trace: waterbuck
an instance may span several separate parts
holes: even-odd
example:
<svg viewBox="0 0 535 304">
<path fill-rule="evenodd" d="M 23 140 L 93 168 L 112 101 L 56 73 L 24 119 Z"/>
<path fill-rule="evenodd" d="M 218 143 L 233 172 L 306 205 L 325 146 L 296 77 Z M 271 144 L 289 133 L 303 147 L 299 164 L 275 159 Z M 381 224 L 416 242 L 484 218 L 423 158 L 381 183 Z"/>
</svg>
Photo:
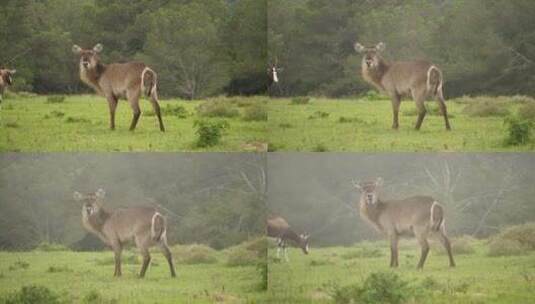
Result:
<svg viewBox="0 0 535 304">
<path fill-rule="evenodd" d="M 434 235 L 438 237 L 448 254 L 450 267 L 454 267 L 455 263 L 452 254 L 450 242 L 446 234 L 445 226 L 444 211 L 443 207 L 434 198 L 427 196 L 415 196 L 399 200 L 381 200 L 378 196 L 378 189 L 382 184 L 383 180 L 379 177 L 376 181 L 360 183 L 353 182 L 354 186 L 360 191 L 360 195 L 359 208 L 361 217 L 367 221 L 379 231 L 389 237 L 391 249 L 391 258 L 390 267 L 398 267 L 398 240 L 400 236 L 409 235 L 414 235 L 418 241 L 421 247 L 421 256 L 418 265 L 419 269 L 423 268 L 429 249 L 429 245 L 427 240 L 429 236 Z"/>
<path fill-rule="evenodd" d="M 3 68 L 0 68 L 0 102 L 2 101 L 2 97 L 4 92 L 7 87 L 8 86 L 12 85 L 13 81 L 12 75 L 13 76 L 16 72 L 16 70 L 7 69 Z"/>
<path fill-rule="evenodd" d="M 371 47 L 364 47 L 358 42 L 353 46 L 357 53 L 363 54 L 362 63 L 361 62 L 362 75 L 365 81 L 371 84 L 380 91 L 390 96 L 392 102 L 393 112 L 393 121 L 392 128 L 397 129 L 399 125 L 398 116 L 402 95 L 410 95 L 415 102 L 418 112 L 418 116 L 415 127 L 418 131 L 426 114 L 426 109 L 424 103 L 429 97 L 436 97 L 441 112 L 444 118 L 446 130 L 451 130 L 448 118 L 447 111 L 443 94 L 443 79 L 441 70 L 435 65 L 429 62 L 422 60 L 388 62 L 379 54 L 385 50 L 385 44 L 381 42 L 375 46 Z"/>
<path fill-rule="evenodd" d="M 72 51 L 76 54 L 80 55 L 80 62 L 79 64 L 81 80 L 107 99 L 109 105 L 110 119 L 110 129 L 115 130 L 115 113 L 119 98 L 126 98 L 130 104 L 133 112 L 133 116 L 130 127 L 131 132 L 135 129 L 141 113 L 139 104 L 139 100 L 142 94 L 146 95 L 150 100 L 154 111 L 158 119 L 160 130 L 165 131 L 164 125 L 162 120 L 157 91 L 157 74 L 150 68 L 141 62 L 114 63 L 106 65 L 101 62 L 99 54 L 104 47 L 99 43 L 91 49 L 83 49 L 77 45 L 72 46 Z"/>
<path fill-rule="evenodd" d="M 291 229 L 287 221 L 283 218 L 279 216 L 274 216 L 267 219 L 266 229 L 267 231 L 267 236 L 270 237 L 276 238 L 277 242 L 277 258 L 279 258 L 281 249 L 282 249 L 285 260 L 289 261 L 287 253 L 287 244 L 288 240 L 292 241 L 300 248 L 301 248 L 304 254 L 309 254 L 309 234 L 298 234 Z"/>
<path fill-rule="evenodd" d="M 153 208 L 149 207 L 134 207 L 113 210 L 105 208 L 103 201 L 105 194 L 104 190 L 100 189 L 93 193 L 83 194 L 74 191 L 74 200 L 83 203 L 82 208 L 82 221 L 83 225 L 89 232 L 94 234 L 99 237 L 102 241 L 113 249 L 115 261 L 115 269 L 114 276 L 121 276 L 121 254 L 123 246 L 127 242 L 133 239 L 143 258 L 143 263 L 139 276 L 143 279 L 151 259 L 149 251 L 150 247 L 157 245 L 160 247 L 168 263 L 172 277 L 176 276 L 171 253 L 167 243 L 167 239 L 166 234 L 167 230 L 165 217 Z"/>
</svg>

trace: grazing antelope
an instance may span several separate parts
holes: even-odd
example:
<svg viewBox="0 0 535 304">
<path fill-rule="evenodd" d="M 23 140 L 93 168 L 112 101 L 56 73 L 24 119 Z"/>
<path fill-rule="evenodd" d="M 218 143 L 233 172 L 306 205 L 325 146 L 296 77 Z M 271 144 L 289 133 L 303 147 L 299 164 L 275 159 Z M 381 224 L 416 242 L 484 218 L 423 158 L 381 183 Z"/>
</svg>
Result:
<svg viewBox="0 0 535 304">
<path fill-rule="evenodd" d="M 309 254 L 309 234 L 302 234 L 298 235 L 295 231 L 292 230 L 286 220 L 279 216 L 275 216 L 267 219 L 267 236 L 270 237 L 276 238 L 277 242 L 277 258 L 279 258 L 281 249 L 282 249 L 285 260 L 289 261 L 287 253 L 287 244 L 288 240 L 292 241 L 300 248 L 301 248 L 304 254 Z"/>
<path fill-rule="evenodd" d="M 424 103 L 429 97 L 436 97 L 440 110 L 444 118 L 446 130 L 451 130 L 448 118 L 447 111 L 443 94 L 443 79 L 441 70 L 435 65 L 423 60 L 387 62 L 380 54 L 385 48 L 385 44 L 382 42 L 373 47 L 365 47 L 357 42 L 354 47 L 357 53 L 363 54 L 361 66 L 363 78 L 369 83 L 376 87 L 380 91 L 389 95 L 392 101 L 393 113 L 393 121 L 392 128 L 397 129 L 399 125 L 398 116 L 402 95 L 410 95 L 415 102 L 418 112 L 418 116 L 415 127 L 418 131 L 426 114 L 426 109 Z"/>
<path fill-rule="evenodd" d="M 72 51 L 76 54 L 80 55 L 80 62 L 79 64 L 81 80 L 107 99 L 109 105 L 110 119 L 110 129 L 115 130 L 115 113 L 119 98 L 126 98 L 130 104 L 133 112 L 133 116 L 130 127 L 131 132 L 135 129 L 141 113 L 139 104 L 139 100 L 142 94 L 146 95 L 150 100 L 154 111 L 158 119 L 160 130 L 165 131 L 158 102 L 157 85 L 157 74 L 150 68 L 141 62 L 114 63 L 106 65 L 101 62 L 99 55 L 103 48 L 102 44 L 97 44 L 91 49 L 83 49 L 76 45 L 72 46 Z"/>
<path fill-rule="evenodd" d="M 4 92 L 7 87 L 8 86 L 12 85 L 13 81 L 12 75 L 13 76 L 16 72 L 16 70 L 12 70 L 3 68 L 0 68 L 0 102 L 2 101 L 2 97 Z"/>
<path fill-rule="evenodd" d="M 414 235 L 418 241 L 421 247 L 421 256 L 418 265 L 419 269 L 423 268 L 429 249 L 429 245 L 427 240 L 430 235 L 437 235 L 448 254 L 450 267 L 454 267 L 455 263 L 452 254 L 450 242 L 446 234 L 445 226 L 444 211 L 443 207 L 433 198 L 428 196 L 415 196 L 400 200 L 383 200 L 379 199 L 377 190 L 382 184 L 382 179 L 378 177 L 377 181 L 360 183 L 353 182 L 354 186 L 361 192 L 359 203 L 360 215 L 379 231 L 389 236 L 391 248 L 391 258 L 390 267 L 398 267 L 398 240 L 400 236 L 407 235 Z"/>
<path fill-rule="evenodd" d="M 114 276 L 121 276 L 121 253 L 124 244 L 133 239 L 143 258 L 143 263 L 139 276 L 143 278 L 151 259 L 149 251 L 150 247 L 158 245 L 168 262 L 172 278 L 176 276 L 171 253 L 167 243 L 167 239 L 166 234 L 167 230 L 166 219 L 157 211 L 153 208 L 149 207 L 133 207 L 122 209 L 111 210 L 104 207 L 103 201 L 105 194 L 104 190 L 100 189 L 94 193 L 82 194 L 78 192 L 74 192 L 74 200 L 83 203 L 82 208 L 82 221 L 84 228 L 97 236 L 113 250 L 115 259 L 115 269 Z"/>
</svg>

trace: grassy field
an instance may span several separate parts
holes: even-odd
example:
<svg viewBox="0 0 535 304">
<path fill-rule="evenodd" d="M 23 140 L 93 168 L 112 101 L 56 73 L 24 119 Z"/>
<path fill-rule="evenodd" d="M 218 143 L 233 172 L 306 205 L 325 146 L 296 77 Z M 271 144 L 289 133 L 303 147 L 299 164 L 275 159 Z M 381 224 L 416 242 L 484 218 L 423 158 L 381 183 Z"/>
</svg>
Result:
<svg viewBox="0 0 535 304">
<path fill-rule="evenodd" d="M 416 110 L 414 102 L 410 100 L 402 102 L 400 112 L 400 126 L 397 131 L 391 129 L 392 119 L 391 102 L 385 99 L 374 100 L 366 99 L 339 99 L 311 98 L 308 103 L 294 104 L 304 98 L 278 99 L 269 101 L 269 151 L 354 151 L 373 152 L 377 151 L 394 152 L 435 151 L 529 151 L 535 149 L 535 141 L 531 140 L 527 144 L 516 146 L 503 145 L 506 135 L 505 116 L 516 113 L 520 107 L 531 104 L 530 108 L 535 108 L 535 101 L 527 97 L 479 97 L 477 98 L 461 98 L 447 101 L 452 131 L 446 133 L 443 119 L 438 113 L 438 108 L 435 102 L 429 102 L 427 106 L 431 113 L 426 116 L 420 132 L 413 129 L 416 119 Z M 471 103 L 475 104 L 470 109 L 466 109 Z"/>
<path fill-rule="evenodd" d="M 457 267 L 449 269 L 446 256 L 432 251 L 438 246 L 432 244 L 432 250 L 422 271 L 415 270 L 420 251 L 414 242 L 401 243 L 400 254 L 400 267 L 392 271 L 389 267 L 389 250 L 385 242 L 358 244 L 352 247 L 333 247 L 312 249 L 309 255 L 305 256 L 299 249 L 291 249 L 289 254 L 290 262 L 277 261 L 274 249 L 269 251 L 269 295 L 274 303 L 333 303 L 332 292 L 346 286 L 361 285 L 373 273 L 394 273 L 402 280 L 408 283 L 407 290 L 407 303 L 535 303 L 535 253 L 516 256 L 494 257 L 488 256 L 485 244 L 481 241 L 475 244 L 473 253 L 455 255 Z M 386 289 L 393 284 L 387 281 Z"/>
<path fill-rule="evenodd" d="M 154 252 L 152 262 L 145 279 L 139 279 L 137 275 L 140 268 L 139 259 L 132 253 L 123 253 L 123 277 L 113 278 L 113 254 L 109 252 L 72 252 L 68 251 L 50 252 L 33 251 L 12 253 L 0 252 L 0 303 L 2 298 L 20 290 L 22 286 L 36 285 L 46 287 L 59 296 L 62 303 L 215 303 L 258 303 L 266 296 L 261 287 L 262 281 L 257 266 L 252 265 L 232 267 L 226 264 L 225 252 L 218 252 L 215 261 L 193 264 L 176 264 L 177 278 L 170 277 L 166 261 L 159 252 Z"/>
<path fill-rule="evenodd" d="M 255 151 L 266 142 L 266 120 L 247 120 L 242 117 L 245 108 L 234 104 L 258 101 L 260 103 L 268 99 L 263 97 L 249 98 L 220 98 L 235 107 L 239 115 L 232 117 L 208 117 L 202 119 L 212 121 L 225 121 L 229 124 L 218 144 L 210 147 L 200 148 L 196 146 L 197 134 L 193 123 L 200 118 L 196 109 L 203 101 L 164 100 L 160 103 L 164 114 L 163 118 L 166 129 L 165 133 L 160 132 L 150 104 L 146 99 L 141 102 L 142 113 L 135 132 L 128 131 L 132 115 L 128 102 L 120 100 L 116 115 L 116 130 L 110 132 L 108 106 L 104 98 L 93 95 L 81 96 L 67 96 L 64 101 L 55 102 L 44 96 L 33 96 L 26 94 L 3 100 L 2 108 L 2 121 L 0 131 L 0 151 L 37 151 L 41 152 L 72 151 Z"/>
</svg>

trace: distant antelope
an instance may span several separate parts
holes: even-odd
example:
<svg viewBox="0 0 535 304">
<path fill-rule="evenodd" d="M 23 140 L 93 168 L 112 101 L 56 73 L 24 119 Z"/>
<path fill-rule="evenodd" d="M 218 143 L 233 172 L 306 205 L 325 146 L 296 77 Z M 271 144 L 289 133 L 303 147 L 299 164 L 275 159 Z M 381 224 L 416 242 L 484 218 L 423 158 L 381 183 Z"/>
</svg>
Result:
<svg viewBox="0 0 535 304">
<path fill-rule="evenodd" d="M 307 234 L 302 234 L 298 235 L 295 231 L 292 230 L 286 220 L 279 216 L 275 216 L 267 219 L 267 236 L 272 237 L 277 239 L 277 258 L 279 258 L 281 249 L 282 249 L 285 260 L 288 261 L 287 248 L 287 240 L 293 241 L 299 248 L 301 248 L 304 254 L 309 254 L 309 241 L 308 243 L 309 235 Z"/>
<path fill-rule="evenodd" d="M 377 188 L 382 186 L 382 179 L 378 178 L 375 182 L 371 182 L 359 183 L 353 182 L 354 186 L 361 192 L 359 204 L 360 215 L 379 231 L 389 236 L 391 248 L 391 258 L 390 267 L 398 267 L 398 241 L 400 236 L 407 235 L 414 235 L 418 241 L 421 247 L 421 256 L 418 264 L 418 268 L 423 268 L 429 249 L 429 245 L 427 240 L 429 236 L 434 235 L 438 237 L 448 253 L 450 267 L 454 267 L 455 263 L 452 254 L 450 242 L 446 234 L 444 214 L 444 209 L 434 198 L 427 196 L 415 196 L 399 200 L 382 200 L 378 198 L 378 193 Z"/>
<path fill-rule="evenodd" d="M 274 64 L 270 64 L 267 70 L 268 82 L 267 89 L 268 87 L 268 92 L 272 93 L 271 92 L 275 85 L 278 89 L 278 93 L 281 94 L 281 90 L 279 82 L 279 72 L 283 71 L 283 68 L 278 67 L 278 61 Z"/>
<path fill-rule="evenodd" d="M 141 62 L 114 63 L 106 65 L 101 62 L 98 54 L 102 51 L 103 47 L 101 44 L 96 44 L 93 49 L 83 49 L 76 45 L 73 46 L 72 51 L 76 54 L 80 55 L 80 62 L 79 64 L 81 80 L 107 99 L 109 105 L 110 119 L 110 129 L 115 130 L 115 112 L 119 98 L 127 98 L 133 111 L 133 116 L 130 127 L 131 132 L 135 129 L 141 113 L 139 105 L 139 100 L 142 93 L 149 98 L 155 113 L 158 119 L 160 130 L 165 131 L 158 102 L 157 85 L 157 74 L 150 68 Z"/>
<path fill-rule="evenodd" d="M 16 70 L 12 70 L 3 68 L 0 68 L 0 102 L 2 101 L 2 97 L 6 87 L 12 85 L 13 81 L 12 77 L 16 72 Z"/>
<path fill-rule="evenodd" d="M 149 251 L 150 247 L 158 245 L 168 262 L 172 278 L 176 276 L 171 253 L 167 243 L 166 231 L 167 233 L 166 219 L 158 212 L 154 208 L 148 207 L 135 207 L 111 210 L 104 207 L 103 201 L 105 194 L 104 190 L 100 189 L 94 193 L 82 194 L 78 192 L 74 192 L 74 201 L 83 202 L 82 209 L 82 222 L 87 231 L 96 235 L 105 243 L 112 248 L 115 258 L 115 276 L 121 276 L 121 253 L 124 244 L 133 239 L 143 258 L 143 264 L 139 275 L 143 278 L 151 259 Z"/>
<path fill-rule="evenodd" d="M 355 51 L 363 54 L 362 62 L 361 66 L 363 78 L 369 83 L 376 87 L 380 91 L 389 95 L 392 101 L 393 113 L 393 121 L 392 128 L 397 129 L 399 125 L 398 116 L 402 95 L 410 95 L 415 102 L 418 112 L 418 116 L 415 127 L 418 131 L 426 114 L 426 109 L 424 103 L 429 97 L 435 97 L 438 103 L 445 122 L 445 126 L 447 130 L 451 129 L 448 118 L 447 111 L 443 94 L 443 78 L 441 70 L 435 65 L 429 62 L 421 60 L 388 62 L 379 55 L 385 48 L 385 44 L 382 42 L 373 47 L 365 47 L 357 42 L 354 46 Z"/>
</svg>

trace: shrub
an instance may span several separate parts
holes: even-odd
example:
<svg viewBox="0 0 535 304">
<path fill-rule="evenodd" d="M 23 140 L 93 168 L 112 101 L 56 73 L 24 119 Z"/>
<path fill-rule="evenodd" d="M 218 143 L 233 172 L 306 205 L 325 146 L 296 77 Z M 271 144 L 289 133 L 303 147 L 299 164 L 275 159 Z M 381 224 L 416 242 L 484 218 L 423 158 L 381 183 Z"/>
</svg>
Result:
<svg viewBox="0 0 535 304">
<path fill-rule="evenodd" d="M 465 236 L 458 237 L 451 240 L 452 251 L 454 255 L 473 254 L 475 251 L 473 244 L 477 240 L 470 236 L 464 235 Z M 437 254 L 442 255 L 448 254 L 442 245 L 443 244 L 437 243 L 433 248 Z"/>
<path fill-rule="evenodd" d="M 503 256 L 524 254 L 530 250 L 535 250 L 535 223 L 529 223 L 521 225 L 517 225 L 507 228 L 490 239 L 489 246 L 489 250 L 488 254 L 491 256 Z"/>
<path fill-rule="evenodd" d="M 531 121 L 535 120 L 535 101 L 527 103 L 526 103 L 519 107 L 518 112 L 518 116 L 523 119 L 527 120 L 531 120 Z"/>
<path fill-rule="evenodd" d="M 268 113 L 265 106 L 258 104 L 254 104 L 254 105 L 247 107 L 244 111 L 244 113 L 243 120 L 248 121 L 267 121 L 268 117 Z"/>
<path fill-rule="evenodd" d="M 481 99 L 475 100 L 466 105 L 463 110 L 463 113 L 473 117 L 482 117 L 501 116 L 505 116 L 509 114 L 509 110 L 506 107 L 506 103 L 495 99 L 486 98 L 488 99 Z"/>
<path fill-rule="evenodd" d="M 519 242 L 515 240 L 501 239 L 495 239 L 490 241 L 488 251 L 488 256 L 504 256 L 521 255 L 527 252 L 527 248 Z"/>
<path fill-rule="evenodd" d="M 316 152 L 327 152 L 328 150 L 328 149 L 323 143 L 319 143 L 311 149 L 313 150 L 311 151 Z"/>
<path fill-rule="evenodd" d="M 365 280 L 362 286 L 356 284 L 343 287 L 335 287 L 331 289 L 331 295 L 336 303 L 383 303 L 396 304 L 405 303 L 408 299 L 414 295 L 414 291 L 408 287 L 408 283 L 402 280 L 397 274 L 389 272 L 380 272 L 370 274 Z"/>
<path fill-rule="evenodd" d="M 47 288 L 42 286 L 31 285 L 29 286 L 23 286 L 20 290 L 9 295 L 4 299 L 3 303 L 8 304 L 31 304 L 35 303 L 44 304 L 57 304 L 61 303 L 59 296 Z"/>
<path fill-rule="evenodd" d="M 326 112 L 320 111 L 316 111 L 316 112 L 309 116 L 308 119 L 321 119 L 329 117 L 330 114 Z"/>
<path fill-rule="evenodd" d="M 60 244 L 55 243 L 41 242 L 34 250 L 47 252 L 60 251 L 70 251 L 70 250 L 67 246 Z"/>
<path fill-rule="evenodd" d="M 72 272 L 72 269 L 71 269 L 66 266 L 50 266 L 47 270 L 47 272 L 51 273 L 68 272 Z"/>
<path fill-rule="evenodd" d="M 259 257 L 266 257 L 269 244 L 267 238 L 265 237 L 260 237 L 246 242 L 241 245 L 245 247 L 246 251 L 247 250 L 255 252 Z"/>
<path fill-rule="evenodd" d="M 231 103 L 227 101 L 221 100 L 209 100 L 201 103 L 197 108 L 197 112 L 199 116 L 206 117 L 224 117 L 229 118 L 239 116 L 239 112 L 237 108 Z"/>
<path fill-rule="evenodd" d="M 46 103 L 63 103 L 65 101 L 66 97 L 62 95 L 50 95 L 52 96 L 48 96 L 46 100 Z"/>
<path fill-rule="evenodd" d="M 183 245 L 173 246 L 172 250 L 174 258 L 176 259 L 177 263 L 184 264 L 207 264 L 216 263 L 218 260 L 216 256 L 216 251 L 210 247 L 205 245 L 199 244 L 193 244 L 189 245 Z"/>
<path fill-rule="evenodd" d="M 66 123 L 90 123 L 90 120 L 85 118 L 79 117 L 67 117 L 65 120 Z"/>
<path fill-rule="evenodd" d="M 266 260 L 259 257 L 257 252 L 252 250 L 248 250 L 243 246 L 237 246 L 227 250 L 227 256 L 226 265 L 230 267 L 243 266 L 247 266 L 256 265 L 261 262 Z"/>
<path fill-rule="evenodd" d="M 384 97 L 379 94 L 380 93 L 374 90 L 369 90 L 362 96 L 366 99 L 372 101 L 385 99 Z"/>
<path fill-rule="evenodd" d="M 308 104 L 310 102 L 310 98 L 308 97 L 295 97 L 291 99 L 291 104 L 296 105 L 301 105 Z"/>
<path fill-rule="evenodd" d="M 529 141 L 531 133 L 531 129 L 533 125 L 532 121 L 518 118 L 517 117 L 509 116 L 504 121 L 505 126 L 506 124 L 507 130 L 507 136 L 505 139 L 505 145 L 520 145 L 525 144 Z"/>
<path fill-rule="evenodd" d="M 217 145 L 219 143 L 225 129 L 228 128 L 228 123 L 225 121 L 215 121 L 215 122 L 203 120 L 196 120 L 193 126 L 197 128 L 196 132 L 198 136 L 196 144 L 197 147 L 208 147 Z"/>
<path fill-rule="evenodd" d="M 532 97 L 524 95 L 515 95 L 511 97 L 511 101 L 515 103 L 523 104 L 532 103 L 530 104 L 535 104 L 535 99 Z"/>
<path fill-rule="evenodd" d="M 11 265 L 9 266 L 8 270 L 12 271 L 20 269 L 25 269 L 29 268 L 30 264 L 24 261 L 18 261 Z"/>
</svg>

